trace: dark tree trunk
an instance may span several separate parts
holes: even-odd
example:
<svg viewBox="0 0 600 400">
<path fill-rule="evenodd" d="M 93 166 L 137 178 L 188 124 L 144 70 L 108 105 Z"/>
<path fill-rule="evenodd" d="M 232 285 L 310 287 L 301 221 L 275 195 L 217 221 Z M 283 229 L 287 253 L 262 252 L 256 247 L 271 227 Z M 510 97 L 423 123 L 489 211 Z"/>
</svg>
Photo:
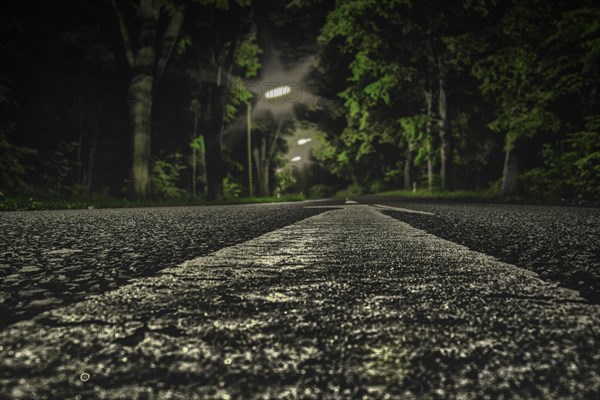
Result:
<svg viewBox="0 0 600 400">
<path fill-rule="evenodd" d="M 258 186 L 258 195 L 266 197 L 270 196 L 270 160 L 268 156 L 267 149 L 267 140 L 263 137 L 260 142 L 260 146 L 254 149 L 253 154 L 257 172 Z"/>
<path fill-rule="evenodd" d="M 149 193 L 150 180 L 149 171 L 151 144 L 152 91 L 154 82 L 154 68 L 156 57 L 155 52 L 156 24 L 152 2 L 148 0 L 141 0 L 139 14 L 141 21 L 141 29 L 139 41 L 140 47 L 135 55 L 133 67 L 133 76 L 129 86 L 129 94 L 130 108 L 133 132 L 133 166 L 132 170 L 133 188 L 135 197 L 143 199 L 147 197 Z"/>
<path fill-rule="evenodd" d="M 440 170 L 441 186 L 442 190 L 450 190 L 451 162 L 451 143 L 448 130 L 447 107 L 447 102 L 445 86 L 445 78 L 440 62 L 439 81 L 439 98 L 438 107 L 439 118 L 438 122 L 439 130 L 439 135 L 441 143 L 440 148 Z"/>
<path fill-rule="evenodd" d="M 96 124 L 90 143 L 88 163 L 86 185 L 86 193 L 89 197 L 91 190 L 94 175 L 95 161 L 97 149 L 99 130 L 98 126 Z"/>
<path fill-rule="evenodd" d="M 132 70 L 132 78 L 129 84 L 129 97 L 133 136 L 133 163 L 131 175 L 132 183 L 132 194 L 137 198 L 144 199 L 149 195 L 150 179 L 149 170 L 151 146 L 151 124 L 154 83 L 159 79 L 165 68 L 183 23 L 184 7 L 179 5 L 173 12 L 167 28 L 160 42 L 160 47 L 156 44 L 158 10 L 154 7 L 153 0 L 140 0 L 138 12 L 141 27 L 139 39 L 139 48 L 134 51 L 126 23 L 116 4 L 115 0 L 111 0 L 112 5 L 116 13 L 125 49 L 126 58 Z M 158 57 L 156 53 L 157 47 L 159 52 Z"/>
<path fill-rule="evenodd" d="M 426 132 L 427 140 L 431 140 L 433 133 L 432 119 L 433 115 L 433 92 L 430 78 L 428 78 L 428 86 L 424 92 L 426 104 L 426 114 L 427 118 L 426 127 Z M 427 155 L 427 165 L 428 183 L 428 187 L 430 191 L 433 189 L 433 163 L 432 158 L 433 156 L 431 148 L 430 148 Z"/>
<path fill-rule="evenodd" d="M 151 121 L 152 99 L 152 87 L 154 79 L 151 75 L 140 73 L 135 76 L 131 82 L 129 88 L 131 107 L 131 116 L 133 124 L 133 167 L 132 171 L 133 189 L 136 198 L 144 199 L 148 196 L 150 180 L 149 171 L 151 144 Z"/>
<path fill-rule="evenodd" d="M 263 140 L 261 147 L 261 153 L 265 154 L 261 173 L 262 173 L 260 192 L 261 196 L 268 197 L 271 195 L 270 190 L 270 158 L 267 153 L 267 141 Z"/>
<path fill-rule="evenodd" d="M 222 58 L 218 61 L 219 65 L 217 70 L 215 94 L 211 98 L 212 111 L 210 117 L 209 132 L 206 136 L 207 196 L 208 200 L 213 200 L 223 195 L 223 180 L 225 176 L 222 155 L 222 136 L 225 129 L 225 104 L 226 98 L 225 93 L 229 91 L 230 85 L 229 75 L 223 78 L 224 71 L 228 71 L 230 76 L 233 67 L 235 52 L 238 38 L 237 35 L 230 41 L 226 52 L 222 52 Z"/>
<path fill-rule="evenodd" d="M 404 168 L 404 189 L 407 190 L 411 190 L 412 184 L 411 169 L 412 171 L 412 151 L 409 146 L 406 151 L 406 160 Z"/>
<path fill-rule="evenodd" d="M 428 182 L 428 188 L 430 191 L 433 190 L 433 163 L 430 155 L 427 160 L 427 164 Z"/>
<path fill-rule="evenodd" d="M 505 160 L 503 170 L 502 187 L 501 191 L 503 196 L 509 196 L 515 194 L 517 190 L 518 182 L 518 162 L 514 147 L 515 146 L 511 146 L 505 153 Z"/>
<path fill-rule="evenodd" d="M 221 138 L 223 111 L 223 94 L 219 85 L 211 82 L 205 82 L 204 99 L 205 103 L 202 108 L 206 113 L 206 121 L 207 133 L 205 137 L 207 176 L 207 199 L 214 200 L 223 194 L 223 186 L 224 172 L 221 148 Z"/>
</svg>

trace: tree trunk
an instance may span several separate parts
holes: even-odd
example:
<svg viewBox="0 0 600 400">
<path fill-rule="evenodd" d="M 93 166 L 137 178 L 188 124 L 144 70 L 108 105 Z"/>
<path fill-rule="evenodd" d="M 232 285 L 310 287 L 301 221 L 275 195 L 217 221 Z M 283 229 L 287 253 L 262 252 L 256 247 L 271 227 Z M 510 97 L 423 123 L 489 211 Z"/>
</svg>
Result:
<svg viewBox="0 0 600 400">
<path fill-rule="evenodd" d="M 248 193 L 250 197 L 253 197 L 254 191 L 253 177 L 252 158 L 252 105 L 251 101 L 246 103 L 247 109 L 247 118 L 246 122 L 247 134 L 246 136 L 247 158 L 248 188 Z"/>
<path fill-rule="evenodd" d="M 433 163 L 431 157 L 432 156 L 428 156 L 427 163 L 428 183 L 428 187 L 429 191 L 432 191 L 433 189 Z"/>
<path fill-rule="evenodd" d="M 258 185 L 258 195 L 261 195 L 262 191 L 262 183 L 263 175 L 262 171 L 263 165 L 261 162 L 262 158 L 260 152 L 260 148 L 253 148 L 254 164 L 256 167 L 256 178 Z"/>
<path fill-rule="evenodd" d="M 225 104 L 226 98 L 225 93 L 229 91 L 230 84 L 230 80 L 228 76 L 223 80 L 223 73 L 232 70 L 238 37 L 234 35 L 234 39 L 229 42 L 227 51 L 221 54 L 216 76 L 216 89 L 211 102 L 212 107 L 210 128 L 206 137 L 206 148 L 207 154 L 206 159 L 208 168 L 207 169 L 207 198 L 212 201 L 223 194 L 223 190 L 224 168 L 222 156 L 222 136 L 225 129 Z"/>
<path fill-rule="evenodd" d="M 196 106 L 193 111 L 194 119 L 192 139 L 193 146 L 192 147 L 192 193 L 193 197 L 196 197 L 196 183 L 197 179 L 196 175 L 197 169 L 197 159 L 196 142 L 198 126 L 198 110 Z M 193 106 L 197 103 L 192 103 Z"/>
<path fill-rule="evenodd" d="M 411 176 L 412 153 L 412 151 L 409 146 L 406 151 L 406 160 L 404 170 L 404 189 L 407 190 L 411 190 L 412 181 Z"/>
<path fill-rule="evenodd" d="M 440 170 L 441 186 L 442 190 L 450 190 L 450 180 L 451 172 L 450 174 L 451 162 L 451 144 L 448 130 L 447 111 L 447 101 L 445 87 L 445 78 L 440 61 L 439 82 L 439 98 L 438 107 L 439 118 L 438 122 L 440 139 L 441 143 L 440 148 L 440 157 L 441 155 L 440 164 Z"/>
<path fill-rule="evenodd" d="M 136 198 L 143 199 L 147 197 L 149 193 L 150 180 L 149 171 L 151 144 L 151 130 L 152 92 L 154 81 L 153 70 L 156 57 L 154 48 L 156 36 L 156 22 L 154 18 L 154 12 L 151 0 L 140 0 L 139 14 L 141 19 L 140 47 L 135 55 L 133 67 L 133 77 L 129 85 L 129 100 L 131 104 L 130 110 L 133 128 L 133 162 L 132 173 L 134 194 Z"/>
<path fill-rule="evenodd" d="M 262 170 L 263 176 L 261 190 L 261 196 L 268 197 L 270 197 L 271 193 L 270 192 L 270 169 L 268 164 L 268 160 L 267 160 L 265 165 Z"/>
<path fill-rule="evenodd" d="M 95 126 L 93 135 L 91 139 L 89 152 L 88 165 L 87 177 L 86 182 L 86 195 L 89 196 L 91 192 L 91 189 L 93 180 L 96 154 L 97 150 L 97 146 L 99 131 L 98 125 Z"/>
<path fill-rule="evenodd" d="M 221 152 L 221 136 L 223 112 L 223 94 L 220 86 L 211 82 L 204 82 L 207 89 L 205 93 L 208 107 L 204 106 L 203 109 L 208 109 L 207 116 L 207 123 L 202 125 L 207 127 L 207 133 L 205 137 L 207 176 L 207 199 L 213 200 L 223 195 L 223 180 L 224 176 L 222 155 Z"/>
<path fill-rule="evenodd" d="M 261 186 L 260 190 L 261 192 L 261 196 L 266 197 L 270 197 L 270 185 L 269 181 L 270 173 L 270 158 L 267 152 L 267 140 L 263 139 L 261 146 L 261 151 L 263 155 L 263 162 L 262 173 Z"/>
<path fill-rule="evenodd" d="M 83 91 L 80 85 L 79 96 L 79 136 L 77 150 L 77 173 L 76 180 L 77 184 L 81 185 L 85 184 L 84 172 L 82 155 L 83 151 L 83 143 L 84 139 L 83 126 L 83 109 L 82 105 L 83 101 Z"/>
<path fill-rule="evenodd" d="M 152 92 L 155 81 L 159 79 L 165 69 L 183 22 L 185 6 L 178 6 L 174 11 L 160 43 L 160 53 L 157 60 L 156 47 L 157 21 L 160 11 L 154 7 L 153 0 L 140 0 L 138 11 L 140 22 L 139 48 L 135 52 L 130 38 L 127 25 L 114 0 L 111 3 L 115 11 L 125 49 L 125 54 L 132 71 L 132 78 L 129 84 L 129 97 L 133 134 L 133 150 L 132 183 L 133 195 L 137 198 L 144 199 L 149 195 L 150 178 L 149 171 L 151 144 L 151 120 L 153 99 Z"/>
<path fill-rule="evenodd" d="M 426 126 L 426 134 L 428 142 L 426 143 L 431 143 L 433 132 L 432 120 L 433 112 L 433 92 L 430 78 L 428 78 L 428 86 L 424 92 L 426 104 L 426 115 L 427 119 Z M 428 149 L 427 161 L 428 187 L 430 191 L 433 190 L 433 164 L 431 150 L 431 144 Z"/>
<path fill-rule="evenodd" d="M 269 156 L 267 152 L 267 140 L 263 136 L 259 147 L 254 149 L 253 153 L 257 171 L 258 185 L 258 194 L 261 196 L 266 197 L 270 196 L 270 160 Z"/>
<path fill-rule="evenodd" d="M 148 196 L 150 180 L 149 172 L 151 141 L 151 121 L 152 99 L 152 87 L 154 79 L 151 75 L 141 74 L 134 77 L 130 85 L 131 116 L 133 123 L 133 168 L 132 173 L 134 194 L 136 198 L 144 199 Z"/>
<path fill-rule="evenodd" d="M 518 162 L 514 147 L 513 145 L 506 150 L 505 156 L 505 160 L 503 169 L 502 186 L 501 192 L 503 196 L 507 196 L 515 194 L 517 190 L 518 178 Z"/>
<path fill-rule="evenodd" d="M 206 164 L 206 160 L 205 147 L 199 152 L 198 156 L 198 160 L 200 167 L 200 173 L 202 185 L 202 192 L 206 197 L 207 191 L 207 179 Z M 206 143 L 206 141 L 203 137 L 203 143 Z"/>
</svg>

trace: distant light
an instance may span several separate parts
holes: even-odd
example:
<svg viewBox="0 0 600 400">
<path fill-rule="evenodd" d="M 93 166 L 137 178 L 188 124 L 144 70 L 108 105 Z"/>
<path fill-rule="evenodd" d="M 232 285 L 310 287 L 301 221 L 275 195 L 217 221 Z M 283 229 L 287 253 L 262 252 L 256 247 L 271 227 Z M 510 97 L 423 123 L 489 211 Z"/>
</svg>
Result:
<svg viewBox="0 0 600 400">
<path fill-rule="evenodd" d="M 297 142 L 298 145 L 303 145 L 307 143 L 312 141 L 312 138 L 301 138 L 303 139 L 299 139 Z"/>
<path fill-rule="evenodd" d="M 268 91 L 264 94 L 267 99 L 271 99 L 283 96 L 288 94 L 291 92 L 291 88 L 288 86 L 281 86 Z"/>
<path fill-rule="evenodd" d="M 301 161 L 302 157 L 301 159 L 301 156 L 296 156 L 292 158 L 291 161 L 292 162 L 296 162 Z"/>
</svg>

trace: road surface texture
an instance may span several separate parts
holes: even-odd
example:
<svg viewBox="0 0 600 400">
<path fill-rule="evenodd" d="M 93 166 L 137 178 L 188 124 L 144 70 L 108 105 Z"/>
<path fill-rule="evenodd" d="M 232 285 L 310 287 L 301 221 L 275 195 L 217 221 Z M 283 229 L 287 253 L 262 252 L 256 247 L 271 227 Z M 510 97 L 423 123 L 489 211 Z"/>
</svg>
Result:
<svg viewBox="0 0 600 400">
<path fill-rule="evenodd" d="M 501 260 L 539 273 L 541 277 L 560 283 L 564 286 L 579 291 L 582 296 L 593 303 L 600 304 L 600 210 L 596 208 L 556 207 L 521 205 L 418 203 L 407 201 L 402 202 L 381 198 L 371 198 L 369 203 L 394 206 L 432 213 L 433 215 L 396 211 L 392 209 L 386 213 L 392 216 L 435 235 L 496 257 Z"/>
<path fill-rule="evenodd" d="M 503 398 L 592 399 L 600 398 L 600 306 L 585 301 L 577 292 L 540 278 L 537 274 L 415 228 L 386 214 L 390 210 L 363 204 L 302 208 L 314 214 L 297 222 L 176 265 L 169 262 L 158 272 L 129 279 L 125 285 L 64 306 L 50 307 L 47 311 L 4 328 L 0 342 L 0 398 L 155 399 L 257 399 L 420 398 L 495 399 Z M 188 232 L 186 236 L 202 237 L 202 233 Z"/>
<path fill-rule="evenodd" d="M 0 215 L 0 328 L 58 306 L 85 299 L 89 295 L 117 288 L 132 278 L 152 274 L 161 269 L 201 255 L 205 255 L 224 247 L 243 242 L 266 232 L 280 228 L 322 211 L 290 205 L 256 205 L 203 207 L 190 207 L 22 212 L 7 212 Z"/>
</svg>

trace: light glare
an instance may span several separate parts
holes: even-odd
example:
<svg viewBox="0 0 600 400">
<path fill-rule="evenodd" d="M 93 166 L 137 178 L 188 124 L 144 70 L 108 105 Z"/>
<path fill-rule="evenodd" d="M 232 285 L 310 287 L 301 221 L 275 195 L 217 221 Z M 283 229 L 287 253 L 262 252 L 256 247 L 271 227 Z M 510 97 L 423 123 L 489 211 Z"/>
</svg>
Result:
<svg viewBox="0 0 600 400">
<path fill-rule="evenodd" d="M 283 86 L 272 89 L 265 93 L 265 97 L 268 99 L 271 99 L 283 96 L 288 94 L 291 92 L 291 88 L 288 86 Z"/>
</svg>

